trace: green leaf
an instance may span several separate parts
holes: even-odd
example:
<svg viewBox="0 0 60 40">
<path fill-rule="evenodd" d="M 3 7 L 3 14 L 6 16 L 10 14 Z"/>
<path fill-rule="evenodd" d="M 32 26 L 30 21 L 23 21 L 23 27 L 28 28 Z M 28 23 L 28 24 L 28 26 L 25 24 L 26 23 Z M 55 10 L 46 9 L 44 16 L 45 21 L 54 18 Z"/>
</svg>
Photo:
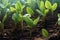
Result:
<svg viewBox="0 0 60 40">
<path fill-rule="evenodd" d="M 58 18 L 60 18 L 60 14 L 58 14 Z"/>
<path fill-rule="evenodd" d="M 14 7 L 10 7 L 10 10 L 11 12 L 15 12 L 16 10 Z"/>
<path fill-rule="evenodd" d="M 12 16 L 12 21 L 13 19 L 15 23 L 17 23 L 22 20 L 22 16 L 20 14 L 16 13 L 15 12 Z"/>
<path fill-rule="evenodd" d="M 60 25 L 60 18 L 58 18 L 58 25 Z"/>
<path fill-rule="evenodd" d="M 23 18 L 22 14 L 19 14 L 19 19 L 18 17 L 19 21 L 23 20 Z"/>
<path fill-rule="evenodd" d="M 58 25 L 60 25 L 60 14 L 58 14 Z"/>
<path fill-rule="evenodd" d="M 54 3 L 52 7 L 52 11 L 55 11 L 57 7 L 57 3 Z"/>
<path fill-rule="evenodd" d="M 0 4 L 0 7 L 3 8 L 4 8 L 4 6 L 1 2 Z"/>
<path fill-rule="evenodd" d="M 10 0 L 2 0 L 2 4 L 4 5 L 4 8 L 8 6 L 9 3 L 7 2 Z"/>
<path fill-rule="evenodd" d="M 33 15 L 34 14 L 33 10 L 29 7 L 26 8 L 27 13 Z"/>
<path fill-rule="evenodd" d="M 25 17 L 27 16 L 30 17 L 32 16 L 30 14 L 26 14 L 22 16 Z"/>
<path fill-rule="evenodd" d="M 44 15 L 40 10 L 36 9 L 36 10 L 40 15 Z"/>
<path fill-rule="evenodd" d="M 22 6 L 19 1 L 17 3 L 16 1 L 15 7 L 17 11 L 21 11 L 21 6 Z"/>
<path fill-rule="evenodd" d="M 45 2 L 45 6 L 47 9 L 51 9 L 52 6 L 50 2 L 48 1 Z"/>
<path fill-rule="evenodd" d="M 34 26 L 35 24 L 36 26 L 39 21 L 39 18 L 41 17 L 39 17 L 37 18 L 33 21 Z"/>
<path fill-rule="evenodd" d="M 45 15 L 50 11 L 47 9 L 45 9 L 44 14 Z"/>
<path fill-rule="evenodd" d="M 30 27 L 28 28 L 32 28 L 33 26 L 33 21 L 30 17 L 26 16 L 25 15 L 24 20 Z"/>
<path fill-rule="evenodd" d="M 7 18 L 7 13 L 6 13 L 3 18 L 2 21 L 3 24 Z"/>
<path fill-rule="evenodd" d="M 37 0 L 38 7 L 40 7 L 40 0 Z"/>
<path fill-rule="evenodd" d="M 40 1 L 40 10 L 43 12 L 45 8 L 44 1 Z"/>
<path fill-rule="evenodd" d="M 27 0 L 27 3 L 31 3 L 31 0 Z"/>
<path fill-rule="evenodd" d="M 42 34 L 44 37 L 48 37 L 48 31 L 46 29 L 42 29 Z"/>
<path fill-rule="evenodd" d="M 21 2 L 17 1 L 19 2 L 16 2 L 15 7 L 18 13 L 19 11 L 22 12 L 23 10 L 24 7 L 26 7 L 22 5 Z"/>
</svg>

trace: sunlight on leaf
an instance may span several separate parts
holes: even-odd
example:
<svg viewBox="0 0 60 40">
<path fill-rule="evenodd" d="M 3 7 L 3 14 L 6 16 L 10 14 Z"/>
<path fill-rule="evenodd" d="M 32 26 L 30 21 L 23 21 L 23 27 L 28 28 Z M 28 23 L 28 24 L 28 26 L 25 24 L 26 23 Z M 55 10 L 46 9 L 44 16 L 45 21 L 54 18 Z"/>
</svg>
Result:
<svg viewBox="0 0 60 40">
<path fill-rule="evenodd" d="M 31 15 L 30 14 L 26 14 L 22 17 L 27 17 L 25 16 L 31 17 Z"/>
<path fill-rule="evenodd" d="M 52 7 L 52 10 L 55 11 L 57 7 L 57 3 L 54 3 Z"/>
<path fill-rule="evenodd" d="M 17 10 L 13 7 L 10 7 L 10 11 L 13 12 Z"/>
<path fill-rule="evenodd" d="M 15 5 L 16 10 L 21 12 L 24 7 L 18 0 L 17 3 Z"/>
<path fill-rule="evenodd" d="M 27 13 L 33 15 L 34 14 L 33 10 L 29 7 L 26 8 Z"/>
<path fill-rule="evenodd" d="M 44 13 L 45 15 L 50 11 L 48 9 L 45 9 Z"/>
<path fill-rule="evenodd" d="M 40 10 L 43 12 L 45 8 L 44 1 L 40 1 Z"/>
<path fill-rule="evenodd" d="M 37 18 L 33 21 L 34 26 L 35 24 L 36 26 L 39 21 L 39 18 L 41 17 L 39 17 Z"/>
<path fill-rule="evenodd" d="M 50 2 L 48 1 L 45 2 L 45 7 L 49 9 L 51 9 L 51 5 L 52 6 Z"/>
</svg>

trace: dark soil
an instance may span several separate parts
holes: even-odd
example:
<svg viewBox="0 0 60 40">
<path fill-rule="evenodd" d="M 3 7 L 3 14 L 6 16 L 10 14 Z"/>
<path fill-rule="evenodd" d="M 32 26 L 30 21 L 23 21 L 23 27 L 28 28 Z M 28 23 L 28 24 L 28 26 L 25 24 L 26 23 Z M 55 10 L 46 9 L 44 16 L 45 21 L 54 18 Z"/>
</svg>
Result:
<svg viewBox="0 0 60 40">
<path fill-rule="evenodd" d="M 57 22 L 58 16 L 57 18 L 57 13 L 60 12 L 60 10 L 57 9 L 56 13 L 55 11 L 55 15 L 54 13 L 52 17 L 51 12 L 49 14 L 48 13 L 45 21 L 44 23 L 41 19 L 38 24 L 38 25 L 35 26 L 37 27 L 33 27 L 32 30 L 31 37 L 30 34 L 30 30 L 27 26 L 27 28 L 24 28 L 23 33 L 21 29 L 20 30 L 18 29 L 20 25 L 18 24 L 17 23 L 17 28 L 14 28 L 15 25 L 12 19 L 11 18 L 10 20 L 11 16 L 8 17 L 5 23 L 5 29 L 2 31 L 0 31 L 0 40 L 37 40 L 35 38 L 40 38 L 38 40 L 41 40 L 41 38 L 44 39 L 41 33 L 41 29 L 44 28 L 48 30 L 49 34 L 49 40 L 60 40 L 60 26 L 56 24 L 58 23 Z M 26 24 L 25 25 L 26 27 Z"/>
</svg>

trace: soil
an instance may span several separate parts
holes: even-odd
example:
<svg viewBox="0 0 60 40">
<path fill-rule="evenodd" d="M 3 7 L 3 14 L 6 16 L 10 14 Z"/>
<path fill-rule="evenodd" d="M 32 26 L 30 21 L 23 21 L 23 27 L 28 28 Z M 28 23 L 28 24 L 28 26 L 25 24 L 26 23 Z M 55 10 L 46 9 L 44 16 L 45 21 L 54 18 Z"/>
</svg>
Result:
<svg viewBox="0 0 60 40">
<path fill-rule="evenodd" d="M 51 16 L 51 12 L 48 14 L 47 15 L 45 22 L 42 20 L 39 21 L 38 25 L 35 26 L 37 27 L 33 27 L 32 30 L 31 37 L 30 34 L 30 29 L 27 27 L 24 28 L 23 33 L 21 29 L 19 29 L 19 26 L 21 25 L 17 24 L 17 28 L 13 28 L 15 27 L 15 25 L 12 19 L 10 19 L 11 17 L 11 15 L 8 17 L 5 23 L 5 27 L 3 31 L 0 31 L 0 40 L 45 40 L 47 39 L 43 37 L 41 33 L 41 29 L 44 28 L 48 30 L 49 34 L 49 39 L 47 40 L 60 40 L 60 25 L 57 24 L 57 18 L 58 20 L 57 13 L 60 12 L 60 10 L 57 9 L 55 13 L 54 15 L 53 13 L 53 16 Z M 24 26 L 26 26 L 26 24 L 24 22 Z"/>
</svg>

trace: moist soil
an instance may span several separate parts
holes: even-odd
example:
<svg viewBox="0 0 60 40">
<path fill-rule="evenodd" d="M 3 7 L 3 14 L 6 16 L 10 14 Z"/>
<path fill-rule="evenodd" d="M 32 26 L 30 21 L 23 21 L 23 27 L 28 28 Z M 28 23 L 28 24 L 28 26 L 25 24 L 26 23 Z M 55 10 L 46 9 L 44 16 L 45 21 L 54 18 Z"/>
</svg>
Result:
<svg viewBox="0 0 60 40">
<path fill-rule="evenodd" d="M 12 19 L 11 18 L 12 14 L 8 16 L 8 17 L 5 23 L 4 30 L 0 30 L 0 40 L 45 40 L 47 39 L 43 37 L 41 31 L 42 28 L 46 28 L 44 29 L 48 30 L 49 34 L 49 39 L 47 40 L 60 40 L 60 25 L 57 24 L 58 16 L 57 18 L 57 13 L 59 13 L 60 11 L 60 9 L 57 9 L 55 13 L 52 15 L 50 11 L 48 15 L 47 13 L 47 18 L 46 16 L 45 21 L 41 20 L 37 23 L 39 24 L 35 26 L 37 27 L 33 27 L 32 30 L 31 37 L 30 34 L 30 29 L 27 27 L 25 21 L 24 24 L 24 28 L 23 32 L 21 28 L 19 29 L 20 26 L 19 23 L 15 26 L 18 26 L 15 28 L 14 29 L 15 25 Z M 1 16 L 0 20 L 2 18 Z"/>
</svg>

